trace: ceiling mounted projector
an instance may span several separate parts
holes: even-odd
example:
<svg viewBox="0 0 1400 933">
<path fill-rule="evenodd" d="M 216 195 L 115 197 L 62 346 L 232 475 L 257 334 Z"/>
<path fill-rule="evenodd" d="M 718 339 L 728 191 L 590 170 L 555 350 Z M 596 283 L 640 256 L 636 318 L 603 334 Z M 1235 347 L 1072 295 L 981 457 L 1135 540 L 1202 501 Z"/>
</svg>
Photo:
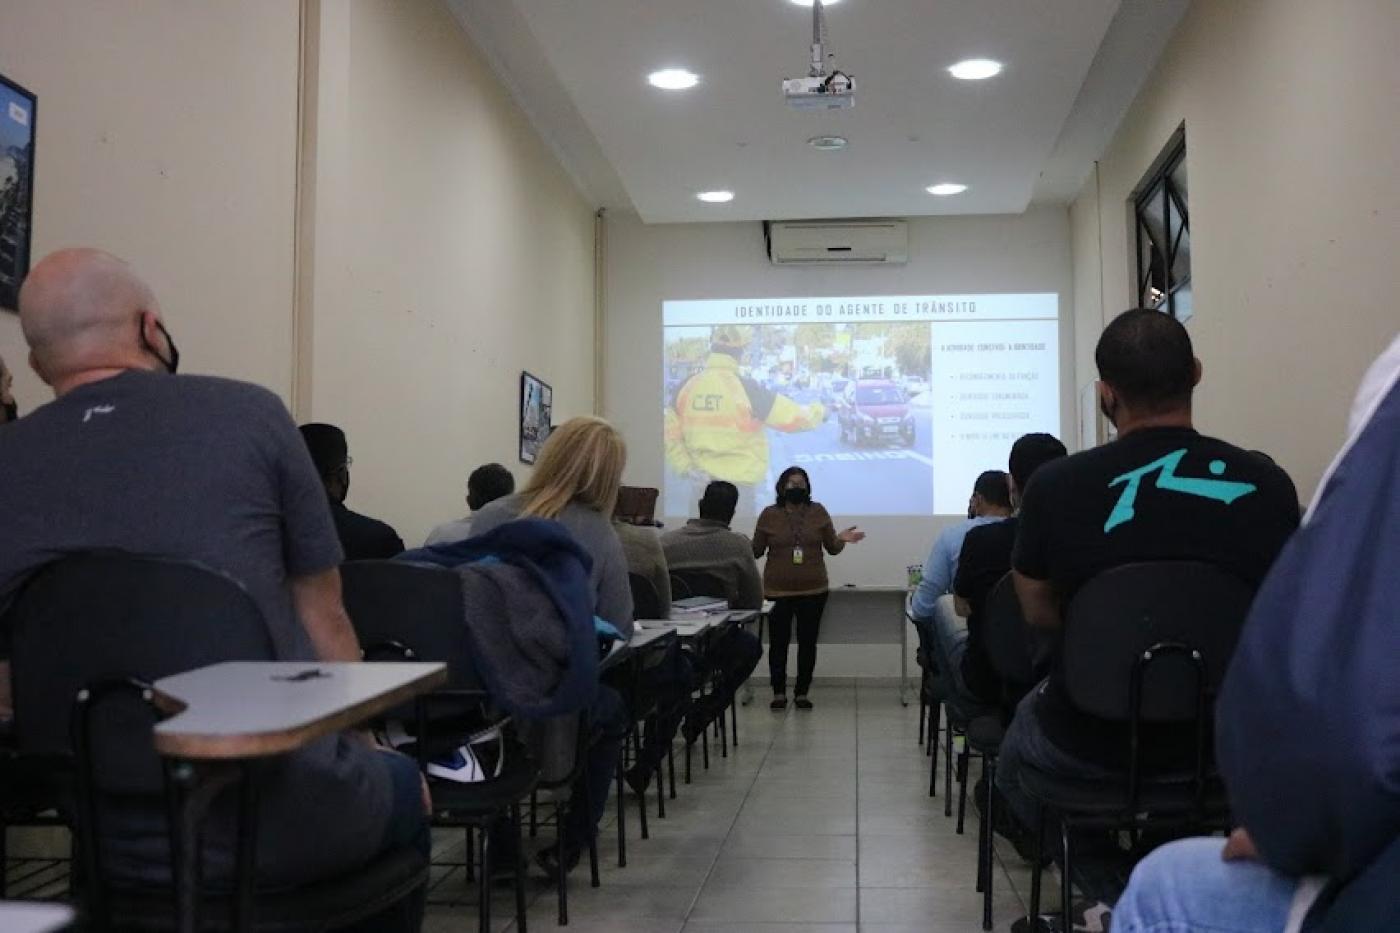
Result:
<svg viewBox="0 0 1400 933">
<path fill-rule="evenodd" d="M 854 106 L 855 82 L 851 76 L 834 67 L 828 68 L 829 60 L 834 60 L 834 55 L 826 51 L 828 41 L 822 0 L 813 0 L 813 27 L 809 75 L 801 78 L 787 78 L 782 81 L 782 90 L 788 105 L 798 110 L 834 110 L 848 108 Z"/>
</svg>

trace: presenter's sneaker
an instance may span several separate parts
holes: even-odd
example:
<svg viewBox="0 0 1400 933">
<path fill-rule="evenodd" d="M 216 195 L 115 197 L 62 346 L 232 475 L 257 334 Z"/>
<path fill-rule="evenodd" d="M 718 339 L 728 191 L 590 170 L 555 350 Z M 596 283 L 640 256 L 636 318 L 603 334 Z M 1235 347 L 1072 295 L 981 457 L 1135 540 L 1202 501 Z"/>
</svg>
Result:
<svg viewBox="0 0 1400 933">
<path fill-rule="evenodd" d="M 797 709 L 809 711 L 813 709 L 813 702 L 805 696 L 797 696 L 793 702 Z"/>
<path fill-rule="evenodd" d="M 774 697 L 770 704 L 770 710 L 779 711 L 786 709 L 788 702 L 785 695 L 779 695 Z"/>
</svg>

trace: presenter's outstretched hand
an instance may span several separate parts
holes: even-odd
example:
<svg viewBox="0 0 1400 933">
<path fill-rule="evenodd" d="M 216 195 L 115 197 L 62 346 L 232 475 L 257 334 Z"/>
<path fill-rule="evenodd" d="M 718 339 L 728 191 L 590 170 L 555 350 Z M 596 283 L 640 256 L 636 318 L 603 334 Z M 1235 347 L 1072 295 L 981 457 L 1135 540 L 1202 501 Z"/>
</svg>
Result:
<svg viewBox="0 0 1400 933">
<path fill-rule="evenodd" d="M 859 530 L 857 526 L 852 526 L 836 534 L 838 539 L 846 543 L 856 543 L 861 541 L 866 537 L 865 533 Z"/>
</svg>

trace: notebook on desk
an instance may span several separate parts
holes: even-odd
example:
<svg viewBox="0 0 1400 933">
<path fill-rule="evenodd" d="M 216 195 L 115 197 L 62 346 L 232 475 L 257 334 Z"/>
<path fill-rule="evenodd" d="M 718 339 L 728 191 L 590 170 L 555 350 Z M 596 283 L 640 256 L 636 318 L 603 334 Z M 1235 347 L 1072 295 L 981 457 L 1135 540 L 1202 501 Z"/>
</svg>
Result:
<svg viewBox="0 0 1400 933">
<path fill-rule="evenodd" d="M 676 612 L 689 613 L 699 613 L 729 608 L 727 599 L 720 597 L 714 597 L 696 596 L 673 601 L 672 610 Z"/>
</svg>

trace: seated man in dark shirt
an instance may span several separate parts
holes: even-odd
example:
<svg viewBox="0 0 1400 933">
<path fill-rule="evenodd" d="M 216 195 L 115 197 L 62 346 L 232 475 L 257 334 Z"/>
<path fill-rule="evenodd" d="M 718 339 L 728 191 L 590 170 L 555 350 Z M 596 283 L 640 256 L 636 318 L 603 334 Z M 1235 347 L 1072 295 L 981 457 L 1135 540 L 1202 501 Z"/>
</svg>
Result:
<svg viewBox="0 0 1400 933">
<path fill-rule="evenodd" d="M 393 528 L 386 523 L 354 512 L 344 505 L 350 484 L 349 469 L 351 462 L 344 430 L 329 424 L 313 423 L 300 426 L 300 430 L 329 498 L 333 520 L 347 560 L 390 559 L 403 552 L 404 544 Z"/>
<path fill-rule="evenodd" d="M 953 589 L 958 613 L 968 618 L 965 634 L 948 647 L 950 659 L 960 664 L 961 680 L 970 700 L 992 706 L 1002 703 L 1006 686 L 1000 682 L 986 655 L 983 632 L 983 615 L 986 601 L 995 586 L 1011 570 L 1011 558 L 1019 521 L 1014 516 L 973 528 L 967 534 L 961 548 Z M 1011 450 L 1009 460 L 1010 489 L 1013 505 L 1017 505 L 1033 474 L 1043 465 L 1066 456 L 1067 452 L 1063 443 L 1048 433 L 1032 433 L 1017 439 Z"/>
<path fill-rule="evenodd" d="M 20 317 L 33 368 L 57 398 L 0 431 L 0 513 L 6 520 L 0 555 L 0 607 L 38 569 L 67 553 L 106 549 L 196 561 L 239 580 L 261 610 L 277 659 L 298 662 L 360 660 L 360 646 L 343 606 L 338 568 L 342 555 L 316 473 L 282 400 L 264 388 L 225 379 L 175 374 L 179 358 L 152 292 L 121 259 L 87 249 L 55 252 L 34 267 L 20 293 Z M 257 872 L 270 885 L 300 885 L 356 870 L 385 848 L 428 843 L 422 785 L 415 761 L 375 749 L 358 736 L 332 735 L 270 761 L 262 772 Z M 150 882 L 169 872 L 168 832 L 164 818 L 139 815 L 139 827 L 104 840 L 123 876 Z M 368 925 L 375 931 L 419 929 L 422 899 Z M 211 834 L 203 855 L 210 874 L 226 871 L 233 857 L 226 831 Z M 8 704 L 8 678 L 2 678 L 0 700 Z"/>
<path fill-rule="evenodd" d="M 1114 566 L 1143 561 L 1192 560 L 1215 564 L 1256 588 L 1299 522 L 1298 497 L 1285 472 L 1247 451 L 1196 432 L 1192 426 L 1192 393 L 1202 374 L 1185 327 L 1165 313 L 1139 309 L 1120 314 L 1105 328 L 1096 348 L 1100 407 L 1120 432 L 1118 441 L 1043 466 L 1024 492 L 1012 565 L 1017 592 L 1028 624 L 1054 632 L 1062 626 L 1062 611 L 1086 581 Z M 1019 819 L 1029 828 L 1038 825 L 1037 807 L 1019 785 L 1023 764 L 1070 777 L 1097 778 L 1121 773 L 1127 762 L 1127 728 L 1082 714 L 1069 700 L 1058 658 L 1052 660 L 1049 678 L 1021 701 L 1002 746 L 996 781 Z M 1178 744 L 1160 733 L 1143 740 L 1159 759 L 1169 757 Z"/>
</svg>

